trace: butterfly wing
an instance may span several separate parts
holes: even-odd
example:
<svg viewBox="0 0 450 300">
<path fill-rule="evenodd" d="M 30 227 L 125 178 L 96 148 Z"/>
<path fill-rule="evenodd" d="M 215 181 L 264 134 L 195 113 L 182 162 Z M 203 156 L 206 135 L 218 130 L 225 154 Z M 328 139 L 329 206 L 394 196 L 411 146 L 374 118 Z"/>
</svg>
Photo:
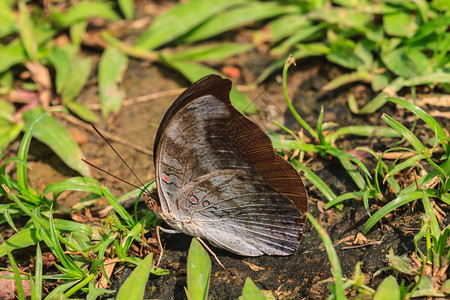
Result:
<svg viewBox="0 0 450 300">
<path fill-rule="evenodd" d="M 306 211 L 306 191 L 298 174 L 291 165 L 274 152 L 269 139 L 259 127 L 237 111 L 231 104 L 228 96 L 231 85 L 229 81 L 214 75 L 210 75 L 195 84 L 177 99 L 164 118 L 155 141 L 155 160 L 159 198 L 163 217 L 168 224 L 182 232 L 203 238 L 219 247 L 241 255 L 253 256 L 265 254 L 276 255 L 287 255 L 293 253 L 298 247 L 304 224 L 304 217 L 302 213 Z"/>
</svg>

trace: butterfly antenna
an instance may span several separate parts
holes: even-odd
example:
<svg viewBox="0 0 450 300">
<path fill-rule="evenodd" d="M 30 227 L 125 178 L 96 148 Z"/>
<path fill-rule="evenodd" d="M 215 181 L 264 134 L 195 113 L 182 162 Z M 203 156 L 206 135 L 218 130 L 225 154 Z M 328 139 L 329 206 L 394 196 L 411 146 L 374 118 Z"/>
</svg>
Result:
<svg viewBox="0 0 450 300">
<path fill-rule="evenodd" d="M 100 168 L 93 164 L 82 158 L 81 160 L 85 163 L 92 167 L 113 177 L 129 185 L 139 189 L 143 191 L 142 188 L 123 179 L 105 170 Z"/>
<path fill-rule="evenodd" d="M 97 133 L 110 147 L 131 172 L 133 175 L 141 185 L 143 189 L 120 178 L 116 176 L 93 165 L 84 160 L 83 161 L 88 164 L 99 170 L 100 170 L 112 176 L 117 179 L 129 184 L 132 186 L 139 188 L 141 190 L 145 190 L 149 195 L 150 193 L 146 187 L 143 183 L 128 164 L 115 149 L 112 145 L 100 132 L 95 126 L 94 124 L 91 124 L 92 127 Z"/>
</svg>

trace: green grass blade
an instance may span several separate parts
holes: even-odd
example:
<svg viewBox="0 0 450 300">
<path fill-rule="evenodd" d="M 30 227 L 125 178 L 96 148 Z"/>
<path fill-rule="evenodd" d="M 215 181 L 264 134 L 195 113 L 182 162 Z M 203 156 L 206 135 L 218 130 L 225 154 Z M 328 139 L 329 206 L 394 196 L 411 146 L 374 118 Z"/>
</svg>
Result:
<svg viewBox="0 0 450 300">
<path fill-rule="evenodd" d="M 420 141 L 413 133 L 400 123 L 388 115 L 384 114 L 383 114 L 381 118 L 390 126 L 395 130 L 401 134 L 414 148 L 417 152 L 419 154 L 423 153 L 425 149 L 425 147 Z"/>
<path fill-rule="evenodd" d="M 7 252 L 7 255 L 10 263 L 13 270 L 15 280 L 16 284 L 17 296 L 19 300 L 25 300 L 25 296 L 22 283 L 22 278 L 21 278 L 19 269 L 16 263 L 14 258 L 10 252 Z M 1 239 L 3 243 L 3 239 L 1 237 Z"/>
<path fill-rule="evenodd" d="M 271 140 L 273 148 L 276 149 L 290 149 L 316 153 L 320 151 L 319 148 L 312 144 L 311 144 L 301 141 L 290 139 L 284 139 L 285 135 L 283 135 L 276 133 L 272 132 L 268 132 L 267 134 Z"/>
<path fill-rule="evenodd" d="M 71 190 L 72 191 L 80 191 L 87 192 L 99 195 L 102 195 L 102 190 L 98 181 L 91 177 L 72 177 L 62 182 L 54 183 L 49 185 L 45 187 L 42 194 L 45 195 L 52 193 L 54 194 L 54 199 L 56 199 L 62 192 Z"/>
<path fill-rule="evenodd" d="M 316 138 L 317 134 L 312 128 L 298 113 L 295 109 L 290 98 L 288 94 L 287 87 L 287 73 L 290 65 L 295 63 L 295 59 L 293 57 L 289 56 L 284 63 L 282 80 L 283 84 L 283 89 L 284 97 L 290 112 L 301 126 L 314 138 Z"/>
<path fill-rule="evenodd" d="M 116 200 L 107 187 L 102 187 L 102 192 L 103 194 L 111 205 L 120 216 L 128 225 L 129 226 L 134 226 L 135 223 L 133 218 L 132 217 L 120 203 Z"/>
<path fill-rule="evenodd" d="M 360 160 L 357 159 L 353 156 L 348 153 L 336 148 L 327 149 L 327 153 L 328 153 L 338 158 L 344 168 L 353 180 L 360 190 L 367 190 L 367 185 L 364 179 L 359 172 L 357 168 L 353 165 L 352 161 L 356 163 L 364 172 L 370 176 L 367 169 Z"/>
<path fill-rule="evenodd" d="M 445 142 L 449 138 L 437 121 L 426 112 L 422 109 L 414 104 L 402 99 L 390 97 L 388 97 L 387 100 L 394 103 L 402 106 L 412 112 L 419 117 L 436 133 L 439 140 L 446 153 L 450 155 L 450 146 Z"/>
<path fill-rule="evenodd" d="M 189 300 L 206 300 L 208 297 L 209 286 L 210 282 L 211 264 L 209 256 L 206 251 L 197 239 L 193 238 L 190 246 L 188 254 L 187 269 L 187 290 L 185 289 L 187 296 Z"/>
<path fill-rule="evenodd" d="M 47 116 L 46 112 L 42 114 L 35 118 L 31 124 L 27 128 L 20 144 L 18 154 L 18 158 L 24 162 L 28 161 L 27 160 L 29 148 L 34 130 L 36 126 L 43 118 Z M 17 168 L 17 178 L 19 186 L 25 190 L 29 189 L 28 188 L 27 166 L 18 163 Z"/>
<path fill-rule="evenodd" d="M 393 129 L 389 127 L 371 126 L 359 126 L 357 125 L 344 127 L 339 128 L 335 133 L 325 136 L 331 142 L 329 143 L 334 143 L 340 136 L 347 135 L 352 135 L 366 137 L 371 136 L 382 137 L 386 137 L 397 138 L 402 136 L 398 132 Z"/>
<path fill-rule="evenodd" d="M 333 246 L 333 244 L 330 238 L 326 232 L 314 218 L 310 213 L 306 213 L 307 218 L 318 233 L 322 240 L 325 246 L 326 251 L 331 265 L 331 270 L 334 278 L 335 288 L 335 298 L 338 300 L 342 299 L 346 299 L 345 295 L 344 284 L 341 266 L 336 251 Z"/>
<path fill-rule="evenodd" d="M 53 289 L 44 299 L 45 300 L 54 300 L 56 299 L 61 300 L 65 300 L 67 299 L 64 295 L 63 293 L 74 285 L 78 283 L 79 281 L 80 280 L 67 279 L 69 280 L 65 282 L 61 284 L 60 284 Z M 64 278 L 57 278 L 60 279 L 66 279 Z"/>
<path fill-rule="evenodd" d="M 39 242 L 38 244 L 37 242 L 36 252 L 35 269 L 35 273 L 34 284 L 35 282 L 34 291 L 34 299 L 38 300 L 42 299 L 42 283 L 43 277 L 42 279 L 43 272 L 43 268 L 42 253 Z"/>
<path fill-rule="evenodd" d="M 403 170 L 412 167 L 416 167 L 418 166 L 417 162 L 421 160 L 425 159 L 425 156 L 421 154 L 408 158 L 407 160 L 406 160 L 398 164 L 391 170 L 386 174 L 385 178 L 390 177 Z"/>
<path fill-rule="evenodd" d="M 290 162 L 294 167 L 297 171 L 301 170 L 305 173 L 304 174 L 308 181 L 312 183 L 324 196 L 328 201 L 332 201 L 336 199 L 337 196 L 334 194 L 327 184 L 310 169 L 304 165 L 302 164 L 297 160 L 291 160 Z M 342 205 L 336 207 L 339 209 L 342 209 Z"/>
<path fill-rule="evenodd" d="M 423 191 L 422 200 L 425 212 L 430 218 L 431 222 L 430 223 L 431 233 L 436 241 L 438 241 L 441 234 L 441 232 L 439 224 L 428 196 L 427 190 L 421 190 Z"/>
<path fill-rule="evenodd" d="M 85 286 L 91 282 L 94 279 L 95 275 L 96 274 L 89 274 L 88 276 L 79 282 L 64 293 L 64 296 L 68 298 Z"/>
<path fill-rule="evenodd" d="M 51 244 L 54 250 L 55 255 L 60 261 L 63 266 L 72 274 L 76 274 L 81 278 L 85 275 L 85 271 L 82 270 L 64 251 L 61 246 L 59 239 L 59 234 L 56 230 L 55 224 L 54 222 L 53 215 L 50 211 L 49 216 L 49 229 Z M 73 249 L 77 249 L 74 246 Z"/>
<path fill-rule="evenodd" d="M 137 266 L 125 281 L 117 294 L 116 299 L 119 300 L 137 300 L 143 299 L 146 285 L 150 272 L 153 267 L 153 263 L 152 260 L 154 255 L 150 254 Z"/>
<path fill-rule="evenodd" d="M 365 192 L 350 192 L 337 196 L 339 197 L 336 197 L 331 201 L 327 203 L 324 207 L 326 209 L 328 209 L 346 200 L 361 197 L 361 198 L 364 197 Z"/>
<path fill-rule="evenodd" d="M 423 195 L 421 190 L 415 191 L 407 194 L 401 195 L 387 204 L 381 208 L 370 217 L 363 226 L 362 232 L 365 234 L 382 218 L 397 208 L 408 203 L 418 199 L 422 198 Z M 434 196 L 436 196 L 436 191 L 432 190 L 429 190 L 429 193 Z"/>
</svg>

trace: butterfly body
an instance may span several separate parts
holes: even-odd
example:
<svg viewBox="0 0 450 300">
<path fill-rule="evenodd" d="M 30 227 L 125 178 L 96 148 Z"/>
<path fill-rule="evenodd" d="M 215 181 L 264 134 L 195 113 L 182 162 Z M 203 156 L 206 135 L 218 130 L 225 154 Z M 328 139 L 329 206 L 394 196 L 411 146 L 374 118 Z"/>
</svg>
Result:
<svg viewBox="0 0 450 300">
<path fill-rule="evenodd" d="M 154 149 L 159 205 L 157 212 L 170 226 L 183 233 L 208 240 L 211 244 L 234 253 L 247 256 L 270 255 L 290 255 L 298 248 L 304 224 L 304 213 L 306 209 L 306 191 L 298 174 L 291 165 L 274 152 L 269 139 L 259 127 L 237 111 L 231 104 L 228 94 L 232 84 L 227 80 L 215 75 L 210 75 L 200 80 L 182 94 L 166 113 L 156 136 Z"/>
</svg>

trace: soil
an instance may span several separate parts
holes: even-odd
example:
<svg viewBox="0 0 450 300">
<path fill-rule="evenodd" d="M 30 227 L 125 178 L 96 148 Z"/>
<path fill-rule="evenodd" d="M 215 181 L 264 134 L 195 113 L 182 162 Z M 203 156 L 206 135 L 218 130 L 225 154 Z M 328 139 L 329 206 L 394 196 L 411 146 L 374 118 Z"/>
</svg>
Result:
<svg viewBox="0 0 450 300">
<path fill-rule="evenodd" d="M 326 251 L 316 231 L 308 223 L 299 249 L 294 255 L 283 257 L 272 256 L 252 257 L 241 257 L 219 249 L 212 248 L 227 269 L 223 270 L 213 259 L 209 299 L 235 299 L 240 296 L 246 277 L 252 278 L 259 288 L 273 292 L 281 299 L 325 299 L 329 294 L 326 281 L 332 277 Z M 419 218 L 423 211 L 420 204 L 407 206 L 399 209 L 374 227 L 366 236 L 368 245 L 351 249 L 343 249 L 353 243 L 368 217 L 361 199 L 347 200 L 342 211 L 336 209 L 322 210 L 326 199 L 310 182 L 304 180 L 309 196 L 309 212 L 320 222 L 332 239 L 341 263 L 344 276 L 351 278 L 358 262 L 362 262 L 362 271 L 366 276 L 368 286 L 376 288 L 387 273 L 374 275 L 377 270 L 387 266 L 387 254 L 391 248 L 396 255 L 410 254 L 414 251 L 413 238 L 419 227 Z M 322 86 L 345 71 L 321 59 L 314 58 L 298 62 L 297 67 L 291 67 L 288 79 L 288 90 L 298 111 L 314 128 L 320 111 L 320 107 L 324 105 L 325 121 L 336 123 L 338 127 L 353 125 L 382 125 L 381 114 L 386 113 L 396 118 L 409 128 L 413 120 L 411 114 L 389 103 L 372 115 L 353 115 L 348 108 L 347 101 L 349 94 L 356 95 L 359 105 L 365 103 L 375 95 L 367 84 L 354 84 L 329 92 L 321 91 Z M 124 106 L 120 112 L 106 123 L 101 123 L 97 126 L 113 135 L 151 150 L 158 124 L 176 96 L 166 96 L 147 102 Z M 186 259 L 191 237 L 181 234 L 162 234 L 165 250 L 160 267 L 170 270 L 170 275 L 149 277 L 145 299 L 185 299 L 186 273 Z M 185 87 L 189 84 L 180 74 L 161 66 L 132 59 L 123 84 L 128 98 Z M 277 72 L 257 88 L 246 92 L 262 110 L 256 119 L 264 128 L 275 130 L 270 121 L 279 120 L 293 130 L 301 129 L 286 109 L 280 78 L 281 72 Z M 94 132 L 69 121 L 61 115 L 54 115 L 68 128 L 80 145 L 85 156 L 90 162 L 124 179 L 135 182 L 131 173 L 111 150 Z M 30 150 L 30 180 L 40 191 L 48 184 L 65 180 L 78 174 L 68 168 L 43 144 L 33 141 Z M 337 195 L 357 189 L 336 158 L 307 154 L 305 160 L 307 164 Z M 122 144 L 112 142 L 116 149 L 143 182 L 154 178 L 153 158 Z M 267 62 L 267 58 L 256 52 L 241 56 L 216 67 L 232 65 L 241 67 L 241 75 L 234 84 L 249 84 Z M 394 140 L 374 137 L 362 138 L 350 136 L 337 141 L 337 146 L 347 152 L 363 145 L 380 152 L 386 149 Z M 134 188 L 96 170 L 92 170 L 93 176 L 109 187 L 116 197 Z M 117 290 L 132 270 L 126 264 L 124 269 L 118 265 L 112 279 L 112 288 Z M 83 92 L 79 100 L 86 104 L 98 102 L 96 86 L 93 81 Z M 80 200 L 80 193 L 72 192 L 61 198 L 60 207 L 69 208 Z M 415 130 L 425 137 L 434 135 L 419 122 Z M 370 212 L 375 212 L 383 203 L 371 200 Z M 92 210 L 93 214 L 108 203 L 102 199 Z M 8 155 L 16 155 L 18 140 L 8 150 Z M 450 128 L 448 119 L 438 118 L 443 128 Z M 375 162 L 366 157 L 365 162 L 370 170 L 375 166 Z M 33 256 L 34 248 L 20 253 L 26 256 Z M 448 217 L 444 222 L 449 223 Z"/>
</svg>

